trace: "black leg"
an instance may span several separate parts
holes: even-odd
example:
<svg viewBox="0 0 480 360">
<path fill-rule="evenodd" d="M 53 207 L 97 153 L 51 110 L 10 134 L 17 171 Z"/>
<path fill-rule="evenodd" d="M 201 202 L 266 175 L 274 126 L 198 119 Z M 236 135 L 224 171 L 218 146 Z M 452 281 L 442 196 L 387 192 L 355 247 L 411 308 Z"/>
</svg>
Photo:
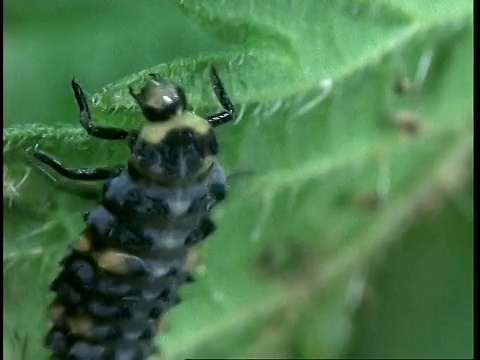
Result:
<svg viewBox="0 0 480 360">
<path fill-rule="evenodd" d="M 207 120 L 211 125 L 215 127 L 223 124 L 233 120 L 234 111 L 234 107 L 228 96 L 220 79 L 213 65 L 210 70 L 210 75 L 213 89 L 217 98 L 225 110 L 217 114 L 208 117 Z"/>
<path fill-rule="evenodd" d="M 256 175 L 256 172 L 252 170 L 238 170 L 231 173 L 227 174 L 226 179 L 227 183 L 232 181 L 235 182 L 235 181 L 243 179 L 247 177 Z"/>
<path fill-rule="evenodd" d="M 64 179 L 59 179 L 51 174 L 41 166 L 38 163 L 32 162 L 31 163 L 32 168 L 37 171 L 40 175 L 44 176 L 47 180 L 51 182 L 60 190 L 66 193 L 72 194 L 78 196 L 87 200 L 100 201 L 102 195 L 103 185 L 99 186 L 98 183 L 84 183 L 72 180 Z"/>
<path fill-rule="evenodd" d="M 88 168 L 84 168 L 72 169 L 66 168 L 57 160 L 45 153 L 36 149 L 33 153 L 33 156 L 38 160 L 49 166 L 61 175 L 69 179 L 78 180 L 84 180 L 91 181 L 104 180 L 108 179 L 117 174 L 123 169 L 123 166 L 111 167 Z"/>
<path fill-rule="evenodd" d="M 120 128 L 101 126 L 97 126 L 92 123 L 91 115 L 89 109 L 85 94 L 79 84 L 72 78 L 72 87 L 80 112 L 80 120 L 81 124 L 86 130 L 89 135 L 99 138 L 109 140 L 121 140 L 126 139 L 130 132 L 126 130 Z"/>
</svg>

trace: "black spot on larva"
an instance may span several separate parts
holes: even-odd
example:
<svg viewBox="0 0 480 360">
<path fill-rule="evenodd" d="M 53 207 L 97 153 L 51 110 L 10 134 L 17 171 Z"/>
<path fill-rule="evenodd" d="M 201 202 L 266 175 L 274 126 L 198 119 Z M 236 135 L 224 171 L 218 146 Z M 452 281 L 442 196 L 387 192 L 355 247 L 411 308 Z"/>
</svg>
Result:
<svg viewBox="0 0 480 360">
<path fill-rule="evenodd" d="M 215 183 L 210 186 L 210 187 L 209 191 L 210 195 L 215 201 L 215 202 L 219 202 L 223 200 L 226 196 L 226 191 L 225 184 L 221 183 Z"/>
<path fill-rule="evenodd" d="M 198 243 L 214 232 L 215 226 L 213 222 L 208 218 L 203 218 L 198 225 L 188 236 L 185 240 L 185 246 L 192 246 Z"/>
<path fill-rule="evenodd" d="M 129 176 L 120 176 L 112 181 L 110 181 L 108 186 L 104 190 L 104 195 L 103 204 L 106 209 L 119 215 L 130 216 L 161 215 L 166 216 L 170 213 L 168 203 L 165 198 L 157 196 L 155 193 L 149 195 L 149 188 L 145 186 L 139 185 L 132 180 Z"/>
<path fill-rule="evenodd" d="M 191 203 L 189 208 L 188 209 L 188 213 L 191 214 L 195 214 L 201 211 L 206 211 L 209 204 L 209 197 L 206 193 L 200 197 L 195 198 Z"/>
<path fill-rule="evenodd" d="M 170 294 L 170 289 L 166 289 L 162 290 L 158 297 L 163 300 L 167 300 L 168 301 Z"/>
<path fill-rule="evenodd" d="M 85 341 L 80 340 L 73 343 L 68 354 L 66 358 L 71 359 L 85 360 L 90 359 L 106 360 L 110 358 L 107 353 L 107 349 L 103 346 L 92 343 L 89 343 Z"/>
<path fill-rule="evenodd" d="M 122 333 L 121 330 L 116 327 L 109 324 L 105 325 L 96 325 L 93 330 L 93 334 L 92 332 L 91 338 L 96 341 L 108 341 L 116 339 L 120 337 Z"/>
<path fill-rule="evenodd" d="M 76 253 L 66 258 L 68 260 L 63 263 L 65 275 L 67 277 L 69 277 L 69 282 L 77 284 L 85 290 L 87 290 L 92 287 L 95 281 L 96 277 L 95 266 L 91 260 L 87 257 Z"/>
<path fill-rule="evenodd" d="M 131 342 L 127 343 L 121 344 L 114 349 L 109 355 L 108 360 L 126 360 L 124 359 L 133 360 L 140 360 L 145 359 L 149 352 L 146 346 L 142 346 L 142 345 Z"/>
<path fill-rule="evenodd" d="M 188 273 L 187 274 L 185 280 L 185 282 L 190 283 L 192 283 L 196 281 L 194 276 L 192 274 Z"/>
<path fill-rule="evenodd" d="M 97 299 L 93 300 L 87 304 L 87 308 L 86 309 L 89 314 L 96 318 L 104 320 L 105 319 L 128 319 L 132 315 L 130 310 L 124 306 L 116 304 L 113 300 L 108 301 L 108 298 L 104 298 L 103 302 Z"/>
<path fill-rule="evenodd" d="M 134 292 L 134 285 L 130 282 L 123 282 L 116 277 L 112 276 L 101 276 L 103 277 L 98 277 L 96 287 L 96 291 L 100 294 L 106 297 L 114 298 L 119 298 L 129 296 Z"/>
<path fill-rule="evenodd" d="M 56 292 L 58 297 L 65 305 L 69 306 L 73 306 L 78 305 L 82 302 L 82 298 L 80 293 L 76 291 L 69 281 L 68 277 L 62 272 L 52 283 L 49 290 Z"/>
<path fill-rule="evenodd" d="M 66 334 L 60 329 L 56 327 L 52 327 L 52 328 L 47 335 L 45 339 L 45 345 L 52 350 L 53 354 L 59 355 L 64 353 L 68 350 L 67 343 Z"/>
<path fill-rule="evenodd" d="M 156 320 L 161 316 L 162 312 L 160 307 L 156 306 L 151 310 L 149 315 L 152 319 Z"/>
<path fill-rule="evenodd" d="M 54 359 L 83 360 L 143 360 L 157 352 L 153 342 L 165 313 L 180 303 L 179 289 L 184 283 L 194 281 L 185 262 L 191 247 L 202 241 L 216 229 L 209 212 L 225 198 L 225 175 L 215 156 L 220 149 L 212 126 L 217 126 L 233 119 L 233 107 L 226 94 L 216 72 L 211 72 L 214 90 L 225 112 L 203 119 L 193 114 L 182 114 L 186 101 L 183 90 L 175 86 L 170 88 L 171 95 L 180 99 L 180 107 L 156 106 L 170 101 L 168 97 L 158 98 L 158 94 L 166 94 L 159 79 L 149 83 L 149 91 L 135 99 L 150 121 L 147 126 L 139 131 L 96 127 L 89 118 L 88 103 L 79 85 L 73 80 L 72 85 L 82 116 L 81 123 L 90 135 L 106 139 L 126 139 L 131 153 L 125 165 L 116 166 L 110 171 L 104 168 L 84 172 L 64 171 L 86 180 L 104 180 L 102 196 L 98 206 L 83 214 L 85 227 L 69 253 L 60 261 L 60 271 L 49 287 L 56 295 L 48 311 L 53 324 L 45 339 L 45 344 Z"/>
</svg>

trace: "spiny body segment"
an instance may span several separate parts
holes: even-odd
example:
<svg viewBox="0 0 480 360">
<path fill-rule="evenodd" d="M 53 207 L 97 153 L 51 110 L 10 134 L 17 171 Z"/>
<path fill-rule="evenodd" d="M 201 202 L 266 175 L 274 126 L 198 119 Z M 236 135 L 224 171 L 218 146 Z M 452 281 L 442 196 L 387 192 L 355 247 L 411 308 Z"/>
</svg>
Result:
<svg viewBox="0 0 480 360">
<path fill-rule="evenodd" d="M 153 339 L 158 331 L 162 315 L 179 302 L 178 290 L 182 284 L 193 280 L 186 268 L 186 258 L 190 249 L 215 230 L 209 211 L 225 197 L 225 175 L 216 158 L 218 146 L 213 127 L 233 119 L 233 107 L 226 94 L 214 68 L 211 68 L 211 77 L 215 94 L 226 110 L 205 119 L 185 111 L 186 99 L 182 89 L 155 74 L 139 93 L 129 89 L 148 121 L 140 131 L 97 126 L 92 123 L 85 95 L 77 82 L 71 82 L 80 109 L 81 123 L 90 135 L 109 140 L 128 139 L 131 152 L 127 165 L 110 168 L 82 169 L 69 169 L 43 152 L 36 150 L 33 157 L 69 179 L 92 181 L 105 180 L 99 206 L 83 216 L 87 225 L 70 251 L 61 262 L 61 271 L 51 285 L 55 297 L 49 308 L 49 316 L 53 324 L 45 341 L 54 359 L 103 360 L 136 360 L 145 359 L 154 352 Z M 36 169 L 47 172 L 38 164 Z M 52 175 L 47 175 L 58 182 Z"/>
</svg>

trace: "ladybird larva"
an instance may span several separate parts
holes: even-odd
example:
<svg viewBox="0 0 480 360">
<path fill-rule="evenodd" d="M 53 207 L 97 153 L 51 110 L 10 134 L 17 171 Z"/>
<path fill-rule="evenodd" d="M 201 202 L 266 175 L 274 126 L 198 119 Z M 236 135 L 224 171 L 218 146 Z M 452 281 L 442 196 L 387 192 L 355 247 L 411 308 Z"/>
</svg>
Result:
<svg viewBox="0 0 480 360">
<path fill-rule="evenodd" d="M 159 324 L 167 311 L 181 301 L 178 292 L 180 285 L 193 279 L 187 268 L 187 254 L 192 247 L 215 230 L 210 211 L 225 197 L 225 174 L 217 160 L 218 144 L 213 128 L 233 120 L 234 109 L 213 66 L 210 71 L 213 89 L 224 110 L 217 114 L 204 118 L 187 111 L 187 99 L 182 88 L 153 73 L 139 92 L 128 88 L 147 121 L 140 130 L 129 130 L 113 127 L 96 126 L 92 121 L 86 97 L 80 85 L 73 78 L 72 87 L 80 112 L 80 123 L 90 136 L 107 140 L 127 140 L 131 152 L 127 164 L 108 168 L 66 168 L 56 159 L 37 149 L 33 152 L 39 170 L 46 172 L 44 164 L 68 179 L 85 181 L 104 181 L 99 205 L 84 215 L 85 229 L 61 262 L 61 271 L 50 286 L 55 295 L 48 314 L 53 324 L 44 342 L 54 359 L 109 359 L 138 360 L 145 359 L 154 352 L 153 339 L 161 328 Z"/>
</svg>

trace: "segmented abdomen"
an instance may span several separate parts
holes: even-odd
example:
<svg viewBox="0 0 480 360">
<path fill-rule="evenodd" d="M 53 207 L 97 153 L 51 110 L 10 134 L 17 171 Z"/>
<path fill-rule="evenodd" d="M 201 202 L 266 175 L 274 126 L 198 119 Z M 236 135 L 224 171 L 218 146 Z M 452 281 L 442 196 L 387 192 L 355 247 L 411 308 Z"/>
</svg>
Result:
<svg viewBox="0 0 480 360">
<path fill-rule="evenodd" d="M 178 294 L 179 287 L 192 279 L 185 268 L 188 249 L 209 235 L 215 229 L 208 210 L 225 197 L 225 177 L 219 165 L 215 163 L 202 180 L 186 185 L 171 184 L 167 186 L 148 185 L 132 178 L 127 169 L 106 184 L 103 203 L 86 216 L 86 228 L 70 253 L 61 262 L 62 270 L 50 287 L 57 295 L 50 307 L 50 317 L 54 324 L 46 338 L 46 342 L 55 359 L 115 359 L 130 360 L 145 359 L 154 351 L 153 339 L 157 332 L 161 316 L 180 301 Z"/>
</svg>

